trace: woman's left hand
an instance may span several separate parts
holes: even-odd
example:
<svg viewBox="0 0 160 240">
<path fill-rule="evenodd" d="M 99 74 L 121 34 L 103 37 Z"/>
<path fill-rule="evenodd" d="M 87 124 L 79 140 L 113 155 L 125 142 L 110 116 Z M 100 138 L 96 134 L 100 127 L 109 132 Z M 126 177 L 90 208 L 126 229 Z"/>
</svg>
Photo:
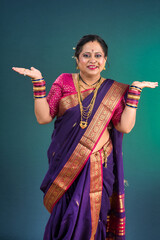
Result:
<svg viewBox="0 0 160 240">
<path fill-rule="evenodd" d="M 158 87 L 158 82 L 151 82 L 145 81 L 141 82 L 137 81 L 135 81 L 131 84 L 134 86 L 136 86 L 142 89 L 145 88 L 154 88 Z"/>
</svg>

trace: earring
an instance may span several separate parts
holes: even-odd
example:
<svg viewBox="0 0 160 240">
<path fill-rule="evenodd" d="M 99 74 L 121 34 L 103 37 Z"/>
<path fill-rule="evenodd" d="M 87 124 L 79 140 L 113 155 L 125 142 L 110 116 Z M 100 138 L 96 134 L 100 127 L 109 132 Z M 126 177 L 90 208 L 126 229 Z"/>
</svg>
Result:
<svg viewBox="0 0 160 240">
<path fill-rule="evenodd" d="M 103 69 L 104 70 L 106 70 L 105 65 Z"/>
<path fill-rule="evenodd" d="M 79 69 L 78 64 L 76 68 L 78 70 Z"/>
</svg>

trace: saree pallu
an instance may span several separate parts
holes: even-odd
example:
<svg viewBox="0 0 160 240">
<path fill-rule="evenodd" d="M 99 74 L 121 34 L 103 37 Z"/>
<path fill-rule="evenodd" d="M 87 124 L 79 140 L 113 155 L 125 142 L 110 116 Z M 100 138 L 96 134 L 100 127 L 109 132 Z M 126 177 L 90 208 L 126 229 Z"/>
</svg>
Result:
<svg viewBox="0 0 160 240">
<path fill-rule="evenodd" d="M 103 158 L 98 150 L 100 156 L 94 154 L 93 151 L 111 119 L 117 105 L 128 89 L 128 85 L 122 84 L 109 79 L 104 81 L 99 89 L 93 110 L 88 122 L 88 127 L 82 130 L 79 125 L 80 119 L 80 111 L 77 98 L 77 94 L 73 94 L 62 99 L 60 106 L 60 113 L 55 123 L 55 129 L 52 135 L 52 141 L 48 151 L 49 169 L 41 185 L 41 189 L 44 193 L 44 204 L 51 215 L 45 230 L 44 240 L 64 240 L 115 239 L 125 239 L 124 222 L 125 224 L 124 199 L 124 186 L 122 154 L 122 134 L 118 132 L 113 128 L 111 135 L 113 149 L 107 159 L 108 165 L 104 168 Z M 93 92 L 84 92 L 85 97 L 83 101 L 83 106 L 88 106 L 93 96 Z M 109 202 L 109 197 L 113 198 Z"/>
</svg>

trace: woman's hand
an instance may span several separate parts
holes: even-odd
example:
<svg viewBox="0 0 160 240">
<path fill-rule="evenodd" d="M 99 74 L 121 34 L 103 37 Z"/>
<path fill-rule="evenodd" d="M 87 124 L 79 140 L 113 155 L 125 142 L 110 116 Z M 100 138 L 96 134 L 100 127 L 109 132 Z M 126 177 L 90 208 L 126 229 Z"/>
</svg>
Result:
<svg viewBox="0 0 160 240">
<path fill-rule="evenodd" d="M 120 122 L 115 126 L 116 129 L 121 132 L 125 133 L 129 133 L 131 131 L 135 124 L 136 116 L 136 108 L 132 108 L 126 105 L 122 114 Z M 158 82 L 152 82 L 144 81 L 142 82 L 136 81 L 132 83 L 132 85 L 142 89 L 145 88 L 156 88 L 158 86 Z"/>
<path fill-rule="evenodd" d="M 25 75 L 23 76 L 27 76 L 33 79 L 41 79 L 42 77 L 42 76 L 41 72 L 37 69 L 33 67 L 32 67 L 29 69 L 21 68 L 17 67 L 13 67 L 12 69 L 20 74 Z"/>
<path fill-rule="evenodd" d="M 131 84 L 134 86 L 136 86 L 142 89 L 145 88 L 154 88 L 158 86 L 158 82 L 151 82 L 145 81 L 141 82 L 137 81 L 135 81 Z"/>
<path fill-rule="evenodd" d="M 53 120 L 50 114 L 50 110 L 49 105 L 45 97 L 41 99 L 35 99 L 34 103 L 35 109 L 35 113 L 37 120 L 39 124 L 46 124 L 52 121 Z M 27 76 L 33 79 L 34 80 L 43 78 L 41 72 L 37 69 L 33 67 L 32 67 L 29 69 L 21 68 L 17 67 L 13 67 L 12 69 L 22 75 Z"/>
</svg>

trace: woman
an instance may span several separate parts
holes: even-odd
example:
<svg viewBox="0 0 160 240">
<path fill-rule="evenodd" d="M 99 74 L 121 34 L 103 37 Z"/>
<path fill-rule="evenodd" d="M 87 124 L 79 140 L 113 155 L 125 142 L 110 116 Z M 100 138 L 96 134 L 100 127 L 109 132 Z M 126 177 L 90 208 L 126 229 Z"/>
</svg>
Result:
<svg viewBox="0 0 160 240">
<path fill-rule="evenodd" d="M 56 115 L 55 128 L 52 135 L 52 141 L 48 151 L 49 169 L 41 185 L 41 189 L 44 193 L 44 203 L 46 207 L 51 214 L 45 230 L 44 240 L 87 240 L 91 239 L 99 240 L 112 239 L 121 240 L 125 239 L 125 220 L 124 197 L 124 184 L 122 154 L 122 134 L 130 132 L 135 124 L 137 106 L 141 91 L 144 87 L 154 88 L 158 86 L 158 82 L 133 82 L 131 86 L 114 81 L 110 79 L 105 79 L 101 77 L 101 72 L 104 70 L 107 59 L 108 48 L 103 39 L 96 35 L 86 35 L 80 40 L 75 49 L 75 57 L 79 74 L 61 74 L 54 83 L 47 97 L 45 90 L 45 82 L 40 71 L 32 67 L 30 69 L 18 68 L 13 68 L 14 71 L 28 76 L 32 78 L 35 103 L 35 113 L 37 120 L 40 124 L 46 124 L 52 121 Z"/>
</svg>

